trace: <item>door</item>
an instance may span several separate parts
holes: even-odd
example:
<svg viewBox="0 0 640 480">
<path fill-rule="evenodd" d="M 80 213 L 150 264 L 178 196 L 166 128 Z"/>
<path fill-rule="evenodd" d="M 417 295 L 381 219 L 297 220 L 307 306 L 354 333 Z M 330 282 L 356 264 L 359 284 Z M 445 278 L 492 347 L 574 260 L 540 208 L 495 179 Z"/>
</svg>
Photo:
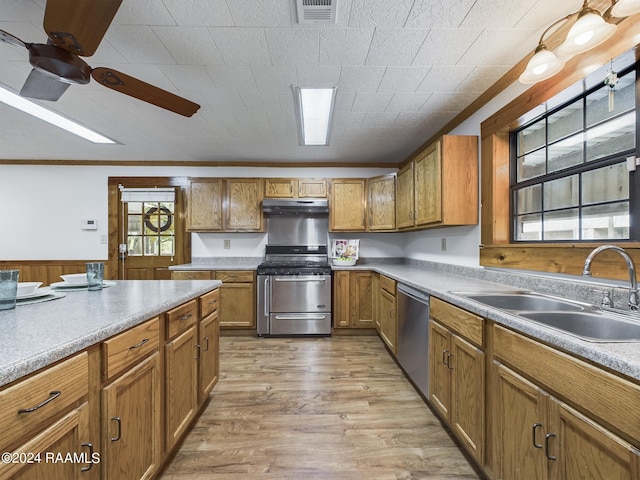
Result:
<svg viewBox="0 0 640 480">
<path fill-rule="evenodd" d="M 396 188 L 396 223 L 398 228 L 406 228 L 414 226 L 414 174 L 413 163 L 409 163 L 397 173 Z"/>
<path fill-rule="evenodd" d="M 200 351 L 199 374 L 200 396 L 199 401 L 202 402 L 207 398 L 218 380 L 219 374 L 219 357 L 218 353 L 219 347 L 219 319 L 218 312 L 216 311 L 199 322 L 199 339 Z"/>
<path fill-rule="evenodd" d="M 109 249 L 109 272 L 118 272 L 115 278 L 128 280 L 139 279 L 145 280 L 162 279 L 171 279 L 171 273 L 168 266 L 186 263 L 190 260 L 190 238 L 185 237 L 184 190 L 187 185 L 178 178 L 149 178 L 145 179 L 109 178 L 109 214 L 110 222 L 117 217 L 117 225 L 113 224 L 110 228 Z"/>
<path fill-rule="evenodd" d="M 429 365 L 430 370 L 429 383 L 429 397 L 433 405 L 447 421 L 450 421 L 451 399 L 451 379 L 450 368 L 448 364 L 450 353 L 450 334 L 449 330 L 437 323 L 431 320 L 429 330 L 429 350 L 430 354 Z"/>
<path fill-rule="evenodd" d="M 441 165 L 440 142 L 437 142 L 422 158 L 415 160 L 415 225 L 423 225 L 440 222 L 442 221 L 442 212 L 441 199 L 442 195 L 441 184 Z"/>
</svg>

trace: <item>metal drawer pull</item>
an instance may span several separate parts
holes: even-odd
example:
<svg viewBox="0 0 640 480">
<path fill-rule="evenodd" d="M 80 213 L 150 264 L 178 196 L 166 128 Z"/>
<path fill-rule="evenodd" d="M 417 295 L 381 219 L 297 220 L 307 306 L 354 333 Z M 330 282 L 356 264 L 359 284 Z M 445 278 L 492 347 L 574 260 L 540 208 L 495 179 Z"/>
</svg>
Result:
<svg viewBox="0 0 640 480">
<path fill-rule="evenodd" d="M 190 313 L 183 315 L 178 318 L 178 320 L 182 321 L 187 320 L 192 317 L 192 314 Z"/>
<path fill-rule="evenodd" d="M 542 427 L 544 425 L 540 423 L 534 423 L 532 427 L 532 442 L 534 447 L 539 449 L 543 448 L 543 444 L 537 444 L 536 441 L 536 431 L 538 427 Z"/>
<path fill-rule="evenodd" d="M 448 357 L 446 365 L 447 365 L 448 369 L 452 370 L 454 369 L 452 365 L 451 366 L 451 361 L 454 356 L 453 354 L 448 354 Z"/>
<path fill-rule="evenodd" d="M 557 460 L 557 458 L 558 457 L 549 455 L 549 442 L 550 438 L 555 438 L 557 434 L 550 433 L 545 435 L 545 453 L 546 457 L 550 460 Z"/>
<path fill-rule="evenodd" d="M 448 361 L 447 363 L 448 358 L 449 350 L 443 350 L 442 359 L 442 363 L 448 366 Z"/>
<path fill-rule="evenodd" d="M 148 340 L 150 339 L 146 338 L 139 343 L 130 347 L 130 350 L 139 348 L 148 342 L 150 341 Z"/>
<path fill-rule="evenodd" d="M 213 305 L 217 303 L 217 299 L 215 299 L 211 301 L 210 300 L 209 305 Z"/>
<path fill-rule="evenodd" d="M 276 283 L 277 282 L 325 282 L 326 280 L 327 279 L 323 278 L 303 279 L 295 278 L 296 277 L 292 278 L 275 278 Z"/>
<path fill-rule="evenodd" d="M 31 413 L 39 409 L 52 401 L 61 395 L 61 391 L 53 391 L 51 392 L 50 393 L 50 397 L 45 400 L 36 406 L 24 409 L 19 409 L 18 412 L 20 414 L 27 413 Z"/>
<path fill-rule="evenodd" d="M 195 351 L 196 349 L 196 355 L 195 353 L 194 359 L 199 359 L 200 357 L 200 346 L 201 345 L 197 344 L 195 346 L 194 344 Z"/>
<path fill-rule="evenodd" d="M 88 466 L 86 467 L 81 468 L 80 472 L 86 472 L 90 470 L 91 470 L 93 463 L 93 455 L 94 451 L 92 443 L 81 443 L 82 447 L 86 447 L 89 448 L 89 453 L 88 457 L 89 459 Z"/>
<path fill-rule="evenodd" d="M 209 339 L 208 337 L 204 337 L 203 341 L 204 339 L 206 342 L 206 347 L 201 351 L 205 352 L 209 350 Z"/>
<path fill-rule="evenodd" d="M 116 437 L 112 437 L 111 440 L 113 442 L 119 441 L 121 438 L 121 418 L 119 417 L 112 417 L 111 420 L 115 420 L 117 422 L 118 426 L 118 432 Z"/>
</svg>

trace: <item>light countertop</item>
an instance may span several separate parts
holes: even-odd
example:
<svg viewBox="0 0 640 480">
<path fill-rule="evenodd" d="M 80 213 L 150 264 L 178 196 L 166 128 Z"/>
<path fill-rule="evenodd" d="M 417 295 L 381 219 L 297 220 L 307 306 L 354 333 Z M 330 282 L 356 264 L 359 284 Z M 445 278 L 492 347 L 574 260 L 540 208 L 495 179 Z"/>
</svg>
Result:
<svg viewBox="0 0 640 480">
<path fill-rule="evenodd" d="M 19 305 L 13 309 L 0 312 L 0 386 L 8 383 L 117 334 L 181 304 L 220 286 L 222 282 L 215 280 L 184 280 L 180 281 L 162 280 L 140 280 L 124 281 L 118 280 L 115 285 L 98 291 L 67 291 L 65 298 L 29 305 Z"/>
</svg>

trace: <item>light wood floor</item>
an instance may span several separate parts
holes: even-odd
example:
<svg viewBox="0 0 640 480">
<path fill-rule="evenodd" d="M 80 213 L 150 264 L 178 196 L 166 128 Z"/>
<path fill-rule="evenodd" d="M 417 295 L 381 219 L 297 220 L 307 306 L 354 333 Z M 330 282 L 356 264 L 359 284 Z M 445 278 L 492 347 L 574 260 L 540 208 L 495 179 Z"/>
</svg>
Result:
<svg viewBox="0 0 640 480">
<path fill-rule="evenodd" d="M 391 358 L 378 337 L 334 337 L 328 338 L 289 338 L 221 337 L 221 379 L 213 391 L 210 403 L 163 474 L 160 480 L 259 479 L 290 480 L 325 479 L 332 480 L 481 479 Z"/>
</svg>

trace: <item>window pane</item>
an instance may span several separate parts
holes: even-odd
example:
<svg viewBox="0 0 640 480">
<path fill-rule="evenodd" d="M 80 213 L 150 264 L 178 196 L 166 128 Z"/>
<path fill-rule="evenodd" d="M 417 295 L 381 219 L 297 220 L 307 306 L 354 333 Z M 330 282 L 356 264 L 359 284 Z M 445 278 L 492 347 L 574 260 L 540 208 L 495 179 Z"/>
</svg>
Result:
<svg viewBox="0 0 640 480">
<path fill-rule="evenodd" d="M 580 133 L 549 146 L 548 149 L 548 173 L 558 171 L 571 166 L 583 163 L 583 144 L 584 134 Z"/>
<path fill-rule="evenodd" d="M 546 142 L 545 120 L 544 119 L 524 129 L 518 133 L 517 154 L 521 156 L 527 153 L 544 146 Z"/>
<path fill-rule="evenodd" d="M 174 203 L 172 202 L 165 202 L 167 203 L 162 203 L 161 202 L 160 207 L 163 212 L 163 213 L 167 213 L 167 211 L 173 214 L 174 212 Z"/>
<path fill-rule="evenodd" d="M 579 224 L 578 209 L 569 209 L 555 212 L 545 213 L 543 225 L 544 231 L 543 239 L 546 241 L 569 240 L 575 240 L 579 239 Z"/>
<path fill-rule="evenodd" d="M 587 141 L 587 161 L 589 161 L 634 148 L 635 144 L 635 111 L 588 130 L 586 135 Z"/>
<path fill-rule="evenodd" d="M 141 214 L 142 212 L 142 203 L 140 202 L 127 202 L 127 209 L 128 213 L 133 214 Z"/>
<path fill-rule="evenodd" d="M 145 235 L 153 235 L 159 233 L 159 217 L 157 214 L 149 215 L 148 213 L 145 217 Z"/>
<path fill-rule="evenodd" d="M 522 157 L 518 158 L 517 179 L 518 182 L 536 177 L 545 174 L 545 164 L 546 158 L 545 149 L 538 150 Z"/>
<path fill-rule="evenodd" d="M 155 256 L 159 255 L 158 248 L 158 237 L 144 237 L 144 256 Z"/>
<path fill-rule="evenodd" d="M 542 190 L 541 185 L 534 185 L 534 186 L 523 188 L 516 192 L 516 213 L 521 214 L 539 212 L 542 210 L 541 195 Z"/>
<path fill-rule="evenodd" d="M 128 256 L 142 256 L 142 236 L 128 236 Z"/>
<path fill-rule="evenodd" d="M 629 206 L 628 202 L 622 202 L 620 203 L 587 207 L 583 209 L 582 239 L 586 240 L 621 239 L 629 239 Z"/>
<path fill-rule="evenodd" d="M 583 188 L 582 186 L 582 204 L 585 205 L 621 200 L 625 200 L 629 198 L 629 175 L 627 171 L 626 162 L 621 163 L 582 173 Z"/>
<path fill-rule="evenodd" d="M 160 237 L 160 255 L 167 256 L 172 256 L 174 253 L 174 238 L 169 236 L 165 237 Z"/>
<path fill-rule="evenodd" d="M 552 210 L 578 206 L 579 192 L 579 179 L 577 174 L 572 176 L 562 178 L 544 183 L 544 210 Z"/>
<path fill-rule="evenodd" d="M 541 214 L 536 214 L 534 215 L 527 215 L 517 216 L 516 219 L 515 234 L 516 240 L 525 241 L 537 241 L 542 240 L 542 231 Z"/>
<path fill-rule="evenodd" d="M 552 142 L 583 130 L 583 100 L 581 99 L 565 107 L 548 117 L 548 142 Z"/>
<path fill-rule="evenodd" d="M 128 233 L 131 235 L 142 235 L 142 215 L 128 215 Z"/>
<path fill-rule="evenodd" d="M 633 72 L 620 78 L 618 84 L 613 90 L 613 109 L 609 111 L 609 97 L 610 87 L 606 86 L 594 92 L 587 97 L 587 113 L 586 115 L 587 127 L 603 121 L 626 111 L 635 109 L 635 73 Z"/>
</svg>

